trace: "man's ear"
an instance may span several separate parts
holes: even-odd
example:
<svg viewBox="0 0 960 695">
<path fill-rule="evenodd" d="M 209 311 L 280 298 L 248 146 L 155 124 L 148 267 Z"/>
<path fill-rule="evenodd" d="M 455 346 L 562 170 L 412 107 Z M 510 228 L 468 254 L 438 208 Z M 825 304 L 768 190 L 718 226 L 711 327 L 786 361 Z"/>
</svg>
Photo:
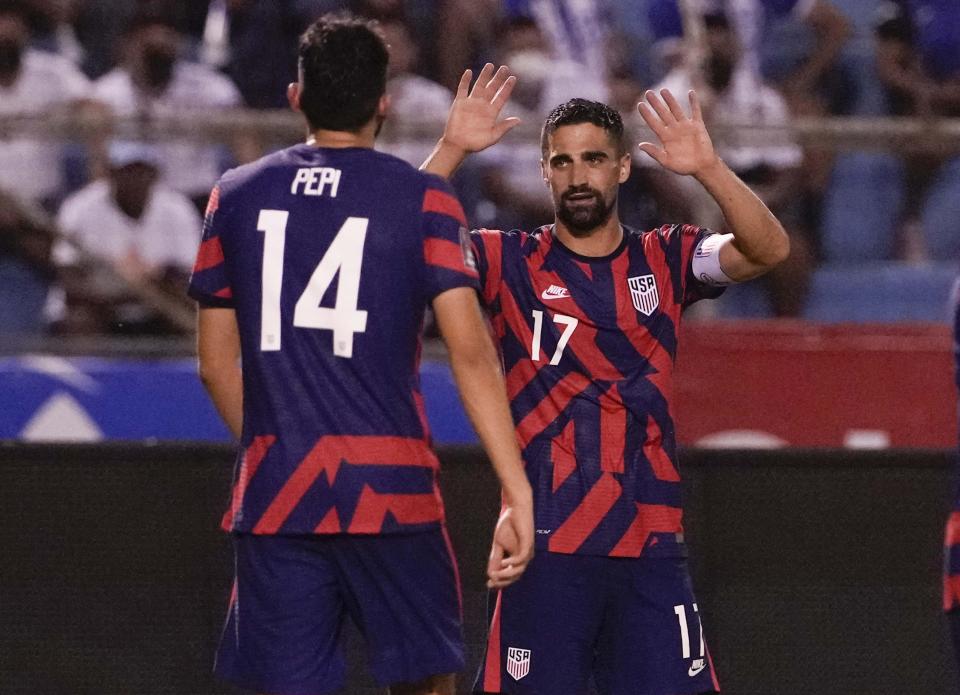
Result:
<svg viewBox="0 0 960 695">
<path fill-rule="evenodd" d="M 626 153 L 620 159 L 620 164 L 619 183 L 622 184 L 626 182 L 630 176 L 632 159 L 629 153 Z"/>
<path fill-rule="evenodd" d="M 301 89 L 299 83 L 293 82 L 288 85 L 287 92 L 288 103 L 289 103 L 291 109 L 297 112 L 301 112 L 300 103 Z"/>
<path fill-rule="evenodd" d="M 390 96 L 385 93 L 379 98 L 377 109 L 377 117 L 386 118 L 390 110 L 392 101 Z"/>
<path fill-rule="evenodd" d="M 542 157 L 540 161 L 540 165 L 541 175 L 543 180 L 549 188 L 549 177 L 547 169 L 548 164 Z"/>
</svg>

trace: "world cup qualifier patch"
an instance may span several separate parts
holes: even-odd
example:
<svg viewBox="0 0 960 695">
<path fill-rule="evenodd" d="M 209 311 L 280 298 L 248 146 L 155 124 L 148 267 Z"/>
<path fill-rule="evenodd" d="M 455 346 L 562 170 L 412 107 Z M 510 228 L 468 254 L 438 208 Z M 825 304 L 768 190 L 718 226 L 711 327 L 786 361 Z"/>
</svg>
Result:
<svg viewBox="0 0 960 695">
<path fill-rule="evenodd" d="M 649 317 L 657 308 L 659 304 L 659 296 L 655 278 L 653 274 L 632 277 L 627 280 L 630 291 L 633 304 L 636 310 Z"/>
</svg>

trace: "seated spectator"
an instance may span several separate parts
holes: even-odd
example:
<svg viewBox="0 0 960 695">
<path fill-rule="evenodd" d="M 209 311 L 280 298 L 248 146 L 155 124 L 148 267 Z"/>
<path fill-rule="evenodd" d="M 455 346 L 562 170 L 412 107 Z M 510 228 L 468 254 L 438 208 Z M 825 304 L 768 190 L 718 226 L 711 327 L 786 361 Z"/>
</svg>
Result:
<svg viewBox="0 0 960 695">
<path fill-rule="evenodd" d="M 750 65 L 743 60 L 741 47 L 726 14 L 706 14 L 704 85 L 696 87 L 719 154 L 725 163 L 742 178 L 779 218 L 791 236 L 791 257 L 765 278 L 774 312 L 778 316 L 798 316 L 802 310 L 813 267 L 809 236 L 799 213 L 798 183 L 803 154 L 798 145 L 785 135 L 772 141 L 752 142 L 733 129 L 747 124 L 761 126 L 787 126 L 791 117 L 783 97 L 769 85 L 758 83 Z M 644 154 L 638 154 L 638 163 L 644 170 L 663 210 L 719 231 L 724 223 L 721 211 L 697 182 L 689 177 L 678 177 L 655 166 Z M 668 89 L 684 103 L 684 96 L 695 87 L 696 77 L 684 63 L 671 71 L 656 89 Z"/>
<path fill-rule="evenodd" d="M 890 111 L 893 115 L 931 118 L 960 116 L 960 20 L 955 3 L 902 0 L 883 4 L 876 29 L 878 73 L 885 90 Z M 925 215 L 956 218 L 957 205 L 950 209 L 948 198 L 960 194 L 960 182 L 956 178 L 960 160 L 947 156 L 936 148 L 908 152 L 903 158 L 905 170 L 905 197 L 902 214 L 900 255 L 907 260 L 922 261 L 932 256 L 944 260 L 954 257 L 960 249 L 955 228 L 945 234 L 941 224 L 922 220 Z M 939 207 L 945 215 L 937 215 Z"/>
<path fill-rule="evenodd" d="M 409 28 L 402 19 L 392 18 L 379 21 L 380 27 L 387 41 L 390 54 L 388 73 L 387 93 L 391 99 L 388 117 L 384 124 L 383 136 L 378 142 L 379 148 L 417 166 L 425 160 L 435 145 L 437 132 L 442 132 L 453 95 L 447 88 L 417 73 L 418 57 L 418 48 L 412 39 Z"/>
<path fill-rule="evenodd" d="M 31 44 L 34 48 L 63 56 L 79 67 L 85 62 L 86 52 L 78 38 L 73 23 L 80 8 L 78 0 L 23 0 L 28 7 L 30 24 L 33 36 Z"/>
<path fill-rule="evenodd" d="M 64 239 L 55 249 L 55 259 L 64 268 L 75 268 L 90 260 L 106 264 L 125 284 L 100 278 L 100 302 L 116 308 L 115 321 L 153 330 L 158 321 L 156 312 L 140 303 L 130 301 L 130 288 L 151 287 L 155 290 L 168 290 L 173 297 L 185 287 L 201 234 L 202 220 L 189 199 L 158 182 L 159 148 L 137 143 L 117 142 L 109 147 L 110 174 L 108 178 L 94 182 L 67 199 L 60 210 L 58 224 Z"/>
<path fill-rule="evenodd" d="M 25 11 L 20 3 L 0 2 L 0 116 L 32 116 L 49 113 L 59 107 L 66 107 L 89 97 L 90 83 L 67 58 L 29 48 L 30 37 Z M 51 139 L 19 135 L 9 139 L 0 139 L 0 188 L 29 202 L 52 206 L 61 191 L 64 147 Z"/>
<path fill-rule="evenodd" d="M 137 17 L 127 29 L 122 46 L 122 64 L 96 81 L 94 85 L 94 97 L 108 105 L 117 116 L 140 118 L 147 121 L 156 116 L 183 114 L 204 110 L 226 109 L 242 106 L 239 91 L 228 78 L 205 66 L 180 59 L 181 37 L 172 23 L 161 15 L 146 14 Z M 191 198 L 199 209 L 203 209 L 207 197 L 222 171 L 220 148 L 212 146 L 201 146 L 194 142 L 172 142 L 161 145 L 161 176 L 164 183 Z"/>
</svg>

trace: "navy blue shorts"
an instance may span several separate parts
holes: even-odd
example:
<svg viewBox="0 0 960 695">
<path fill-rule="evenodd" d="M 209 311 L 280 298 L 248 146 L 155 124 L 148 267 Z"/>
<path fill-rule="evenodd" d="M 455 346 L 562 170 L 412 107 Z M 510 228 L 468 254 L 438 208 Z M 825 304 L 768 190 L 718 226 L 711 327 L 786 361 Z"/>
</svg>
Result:
<svg viewBox="0 0 960 695">
<path fill-rule="evenodd" d="M 719 688 L 702 632 L 699 613 L 685 560 L 677 558 L 618 558 L 571 555 L 543 552 L 536 555 L 520 581 L 491 596 L 490 625 L 486 654 L 473 690 L 478 693 L 503 693 L 513 695 L 582 695 L 592 680 L 600 695 L 681 695 L 718 692 Z"/>
<path fill-rule="evenodd" d="M 420 533 L 373 536 L 345 535 L 319 536 L 261 536 L 235 533 L 236 582 L 215 666 L 216 675 L 243 688 L 273 695 L 324 695 L 341 690 L 345 681 L 345 663 L 340 641 L 345 615 L 352 619 L 365 639 L 372 674 L 379 685 L 422 681 L 429 676 L 457 672 L 465 666 L 458 570 L 444 529 Z"/>
</svg>

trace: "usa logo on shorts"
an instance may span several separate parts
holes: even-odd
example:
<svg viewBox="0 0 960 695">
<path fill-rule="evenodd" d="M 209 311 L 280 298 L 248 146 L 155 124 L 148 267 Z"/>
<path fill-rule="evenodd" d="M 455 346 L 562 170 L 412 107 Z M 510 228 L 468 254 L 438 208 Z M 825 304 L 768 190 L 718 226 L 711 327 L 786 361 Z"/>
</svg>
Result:
<svg viewBox="0 0 960 695">
<path fill-rule="evenodd" d="M 659 304 L 659 296 L 654 274 L 647 274 L 649 275 L 639 276 L 628 278 L 628 282 L 634 307 L 646 316 L 650 316 L 657 308 Z"/>
<path fill-rule="evenodd" d="M 507 651 L 507 672 L 513 679 L 518 681 L 527 675 L 529 672 L 531 657 L 531 650 L 511 647 Z"/>
</svg>

